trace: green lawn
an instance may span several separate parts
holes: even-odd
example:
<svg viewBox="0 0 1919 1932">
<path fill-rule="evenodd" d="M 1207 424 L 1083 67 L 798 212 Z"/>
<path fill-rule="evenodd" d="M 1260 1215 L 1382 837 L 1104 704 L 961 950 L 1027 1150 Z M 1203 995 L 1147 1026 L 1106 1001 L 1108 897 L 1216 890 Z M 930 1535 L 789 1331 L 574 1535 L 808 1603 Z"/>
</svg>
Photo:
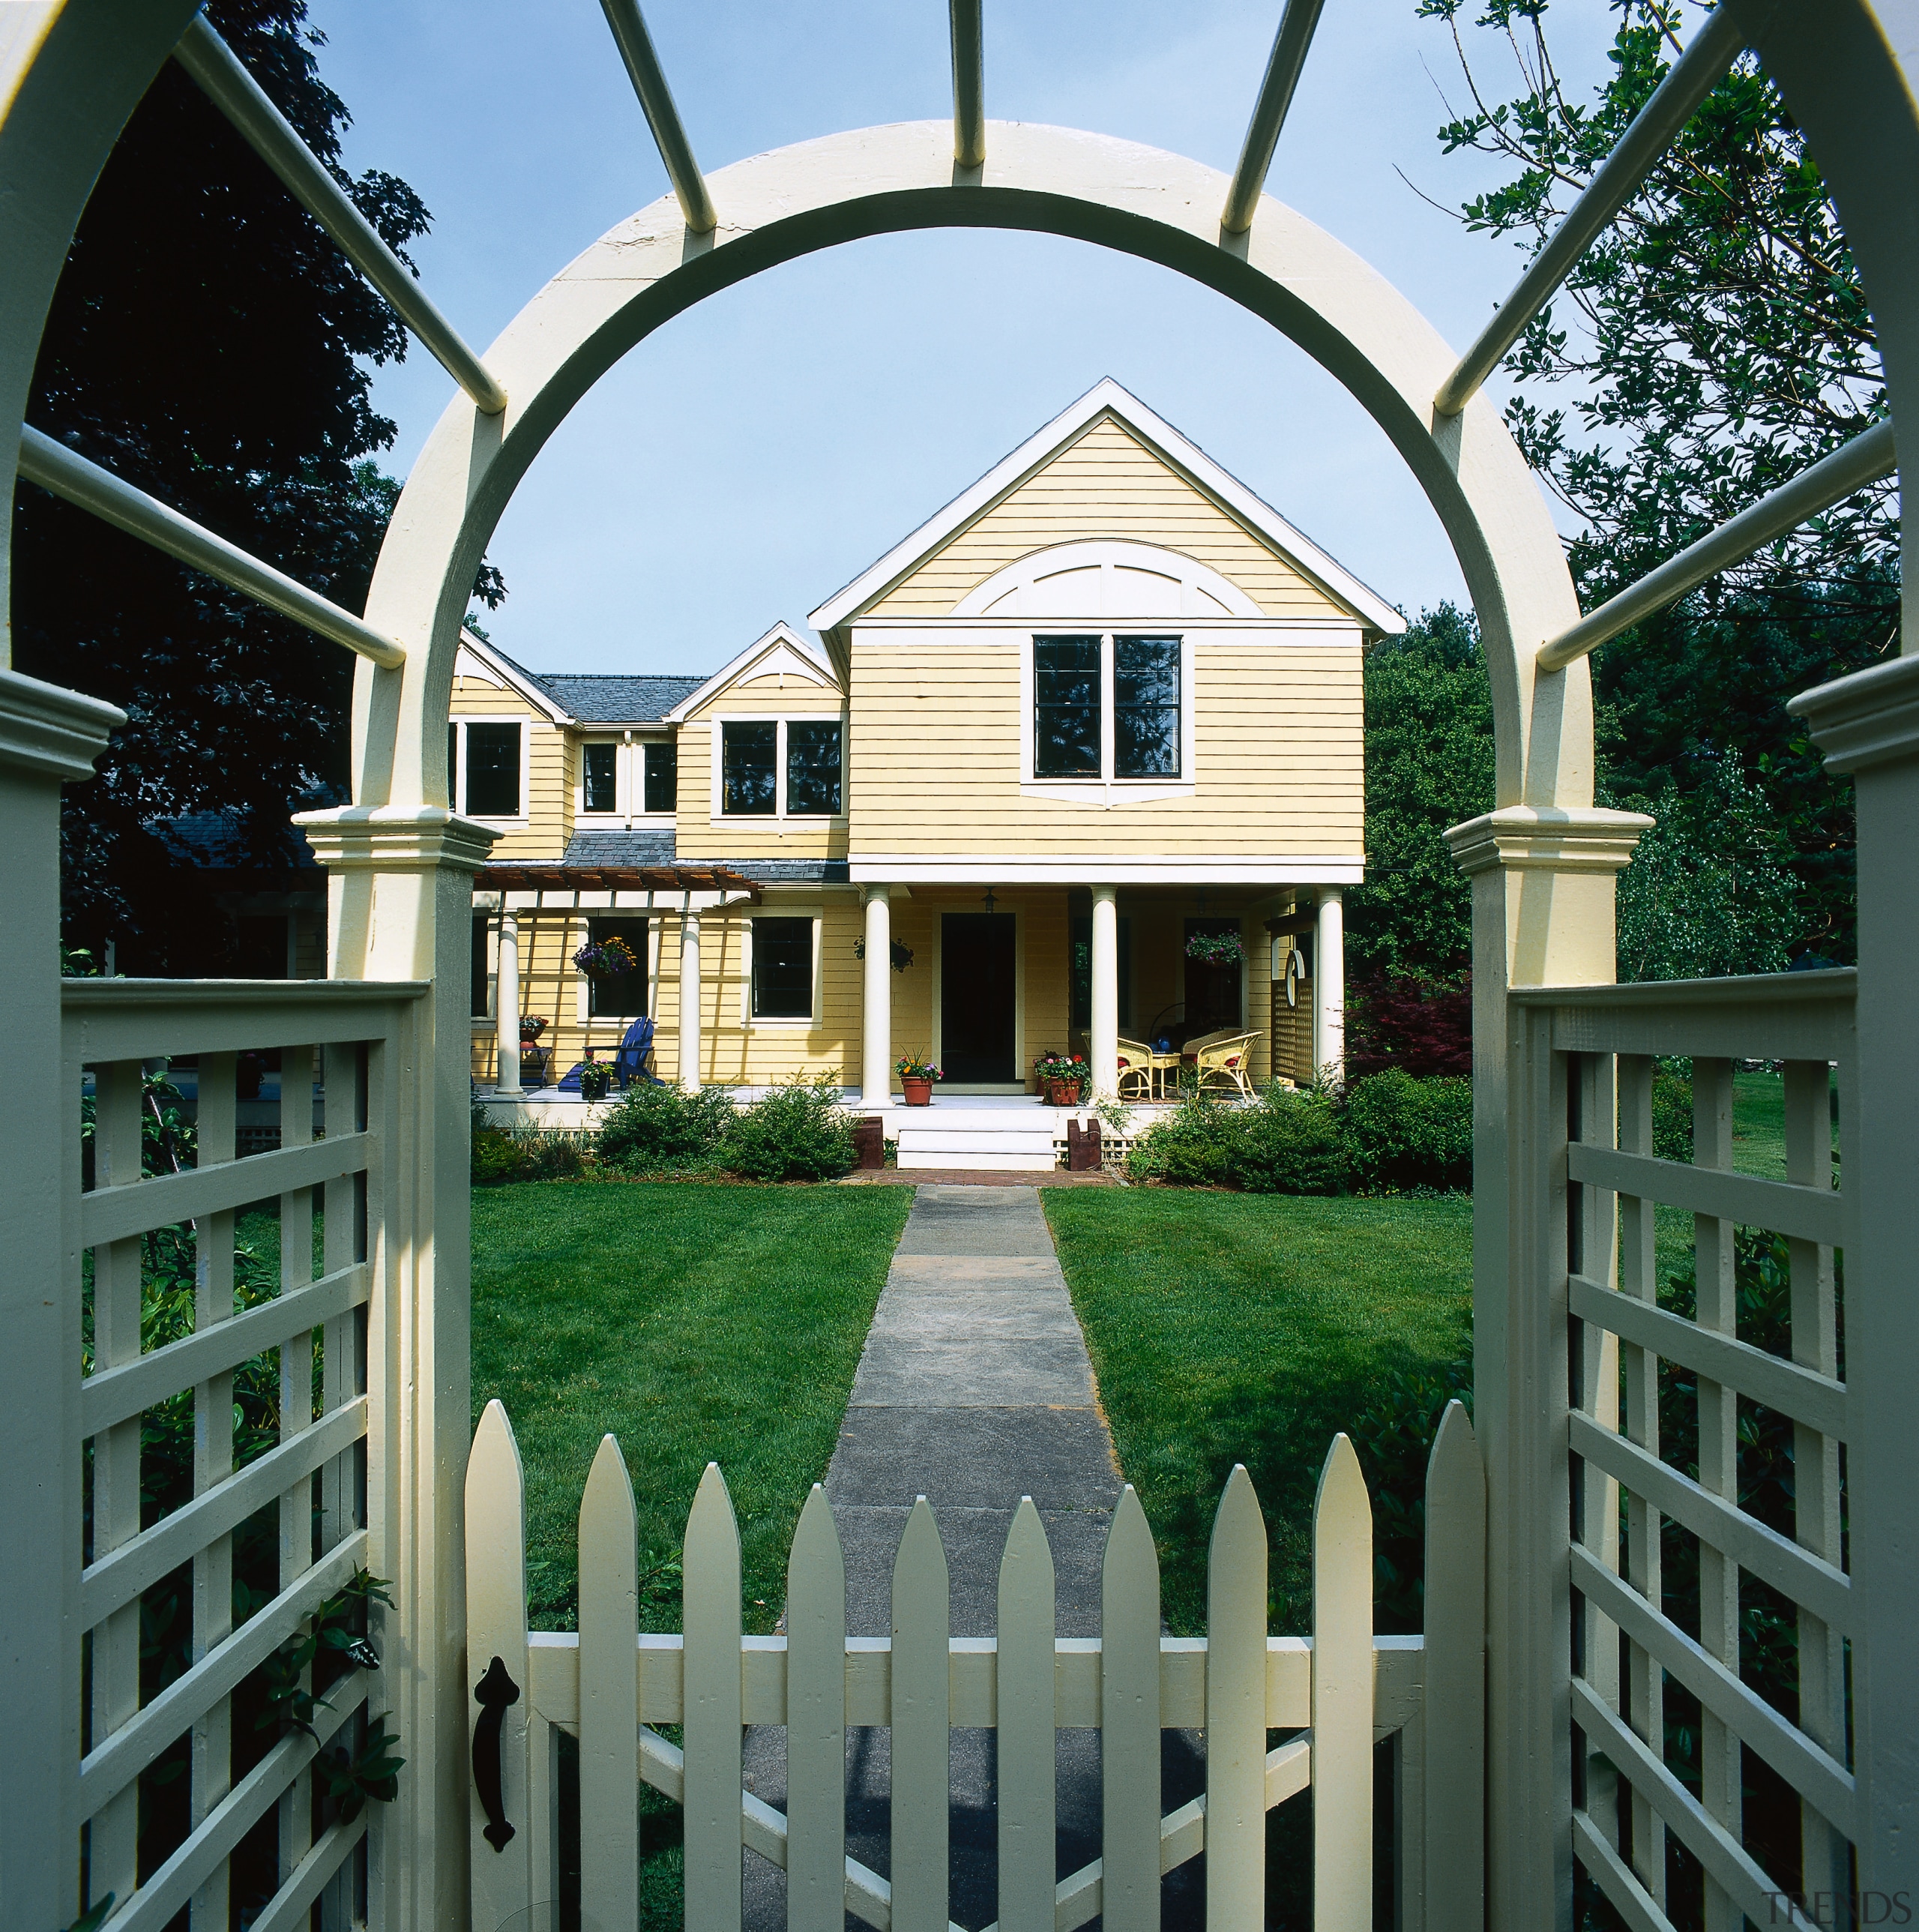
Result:
<svg viewBox="0 0 1919 1932">
<path fill-rule="evenodd" d="M 1273 1628 L 1302 1632 L 1309 1628 L 1309 1517 L 1319 1471 L 1329 1444 L 1393 1376 L 1431 1383 L 1469 1350 L 1471 1209 L 1468 1198 L 1317 1199 L 1138 1188 L 1045 1191 L 1041 1196 L 1087 1338 L 1122 1467 L 1139 1492 L 1161 1548 L 1165 1612 L 1176 1633 L 1203 1632 L 1206 1552 L 1213 1510 L 1231 1466 L 1244 1461 L 1259 1491 L 1273 1543 Z"/>
<path fill-rule="evenodd" d="M 740 1524 L 748 1628 L 770 1630 L 783 1603 L 784 1561 L 794 1522 L 812 1484 L 824 1477 L 867 1328 L 913 1196 L 908 1189 L 540 1183 L 476 1190 L 473 1198 L 473 1415 L 493 1396 L 506 1405 L 526 1470 L 529 1594 L 536 1628 L 573 1628 L 576 1610 L 577 1508 L 601 1434 L 616 1434 L 634 1484 L 643 1571 L 655 1570 L 642 1598 L 645 1628 L 679 1628 L 677 1559 L 687 1511 L 705 1462 L 720 1461 Z"/>
</svg>

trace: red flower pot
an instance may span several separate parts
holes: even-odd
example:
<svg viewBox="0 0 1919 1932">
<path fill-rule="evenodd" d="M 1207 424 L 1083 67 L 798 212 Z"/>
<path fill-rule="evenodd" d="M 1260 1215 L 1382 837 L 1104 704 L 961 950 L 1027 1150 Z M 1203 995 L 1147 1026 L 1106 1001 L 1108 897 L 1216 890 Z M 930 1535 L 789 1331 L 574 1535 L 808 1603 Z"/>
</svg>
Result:
<svg viewBox="0 0 1919 1932">
<path fill-rule="evenodd" d="M 901 1084 L 905 1105 L 913 1106 L 930 1106 L 933 1083 L 930 1078 L 902 1076 Z"/>
<path fill-rule="evenodd" d="M 1080 1082 L 1070 1081 L 1050 1080 L 1046 1084 L 1046 1098 L 1048 1103 L 1054 1106 L 1063 1108 L 1075 1106 L 1079 1104 L 1081 1090 Z"/>
</svg>

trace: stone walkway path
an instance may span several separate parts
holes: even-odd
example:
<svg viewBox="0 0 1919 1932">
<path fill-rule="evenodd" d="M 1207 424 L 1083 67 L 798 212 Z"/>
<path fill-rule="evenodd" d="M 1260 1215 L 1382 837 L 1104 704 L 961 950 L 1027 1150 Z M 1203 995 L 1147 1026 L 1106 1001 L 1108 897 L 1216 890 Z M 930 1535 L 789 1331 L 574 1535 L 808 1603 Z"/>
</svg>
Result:
<svg viewBox="0 0 1919 1932">
<path fill-rule="evenodd" d="M 1048 1530 L 1056 1566 L 1058 1634 L 1089 1637 L 1099 1634 L 1099 1564 L 1122 1478 L 1096 1396 L 1090 1364 L 1036 1190 L 1028 1186 L 921 1186 L 875 1312 L 826 1484 L 847 1558 L 848 1634 L 880 1636 L 890 1633 L 891 1567 L 913 1499 L 923 1493 L 934 1508 L 950 1568 L 954 1636 L 994 1635 L 998 1568 L 1005 1537 L 1021 1497 L 1031 1495 Z M 952 1738 L 952 1918 L 965 1927 L 988 1924 L 997 1915 L 993 1733 L 958 1730 Z M 848 1732 L 848 1853 L 886 1874 L 889 1734 L 878 1728 Z M 1099 1779 L 1096 1735 L 1060 1733 L 1058 1811 L 1063 1871 L 1099 1856 Z M 746 1923 L 752 1932 L 774 1932 L 784 1923 L 784 1875 L 748 1854 Z M 784 1809 L 783 1735 L 771 1730 L 748 1738 L 749 1775 L 759 1795 Z"/>
</svg>

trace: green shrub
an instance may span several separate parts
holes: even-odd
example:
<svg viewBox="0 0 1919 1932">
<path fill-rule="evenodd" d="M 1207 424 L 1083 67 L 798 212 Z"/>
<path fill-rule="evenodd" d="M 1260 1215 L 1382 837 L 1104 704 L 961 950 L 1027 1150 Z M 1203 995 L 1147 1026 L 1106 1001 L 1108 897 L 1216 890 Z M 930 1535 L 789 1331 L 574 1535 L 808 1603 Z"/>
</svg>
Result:
<svg viewBox="0 0 1919 1932">
<path fill-rule="evenodd" d="M 514 1132 L 489 1124 L 475 1126 L 472 1138 L 471 1177 L 475 1184 L 575 1178 L 585 1170 L 587 1159 L 583 1136 L 534 1130 Z"/>
<path fill-rule="evenodd" d="M 646 1174 L 707 1168 L 715 1166 L 721 1143 L 731 1126 L 736 1112 L 730 1096 L 718 1088 L 703 1088 L 691 1093 L 676 1083 L 658 1084 L 635 1083 L 604 1118 L 594 1142 L 594 1151 L 602 1164 L 628 1174 Z"/>
<path fill-rule="evenodd" d="M 852 1167 L 856 1158 L 850 1118 L 844 1112 L 838 1084 L 824 1078 L 817 1082 L 795 1082 L 777 1086 L 733 1116 L 727 1126 L 718 1154 L 725 1168 L 744 1178 L 763 1181 L 818 1180 L 843 1174 Z"/>
<path fill-rule="evenodd" d="M 1473 1145 L 1471 1081 L 1459 1076 L 1416 1078 L 1399 1069 L 1390 1069 L 1351 1083 L 1345 1090 L 1342 1112 L 1346 1157 L 1354 1182 L 1362 1192 L 1391 1192 L 1414 1188 L 1461 1190 L 1471 1186 Z"/>
<path fill-rule="evenodd" d="M 1229 1111 L 1208 1094 L 1188 1091 L 1175 1112 L 1158 1122 L 1135 1142 L 1128 1156 L 1127 1174 L 1134 1180 L 1156 1180 L 1169 1185 L 1200 1186 L 1224 1184 L 1232 1178 L 1237 1137 Z"/>
<path fill-rule="evenodd" d="M 1345 1191 L 1347 1165 L 1339 1118 L 1331 1100 L 1318 1092 L 1288 1090 L 1275 1083 L 1265 1088 L 1256 1107 L 1231 1112 L 1233 1177 L 1249 1192 L 1315 1196 L 1335 1195 Z"/>
<path fill-rule="evenodd" d="M 1690 1163 L 1693 1156 L 1693 1119 L 1690 1062 L 1681 1061 L 1658 1065 L 1654 1072 L 1651 1094 L 1654 1154 L 1658 1157 Z"/>
</svg>

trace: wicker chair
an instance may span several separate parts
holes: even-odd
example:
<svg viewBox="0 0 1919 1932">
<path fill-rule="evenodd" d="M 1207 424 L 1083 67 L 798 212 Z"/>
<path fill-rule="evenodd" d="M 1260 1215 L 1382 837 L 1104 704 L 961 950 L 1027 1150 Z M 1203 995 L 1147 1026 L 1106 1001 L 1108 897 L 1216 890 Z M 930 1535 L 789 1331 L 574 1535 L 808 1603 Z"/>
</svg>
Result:
<svg viewBox="0 0 1919 1932">
<path fill-rule="evenodd" d="M 1204 1091 L 1210 1083 L 1227 1084 L 1243 1097 L 1252 1098 L 1254 1091 L 1247 1072 L 1252 1043 L 1262 1036 L 1263 1029 L 1189 1042 L 1187 1050 L 1195 1060 L 1199 1089 Z"/>
<path fill-rule="evenodd" d="M 1117 1040 L 1119 1072 L 1117 1083 L 1119 1096 L 1123 1100 L 1151 1100 L 1163 1097 L 1165 1073 L 1170 1070 L 1176 1075 L 1181 1060 L 1177 1053 L 1158 1053 L 1147 1043 L 1121 1036 Z"/>
</svg>

